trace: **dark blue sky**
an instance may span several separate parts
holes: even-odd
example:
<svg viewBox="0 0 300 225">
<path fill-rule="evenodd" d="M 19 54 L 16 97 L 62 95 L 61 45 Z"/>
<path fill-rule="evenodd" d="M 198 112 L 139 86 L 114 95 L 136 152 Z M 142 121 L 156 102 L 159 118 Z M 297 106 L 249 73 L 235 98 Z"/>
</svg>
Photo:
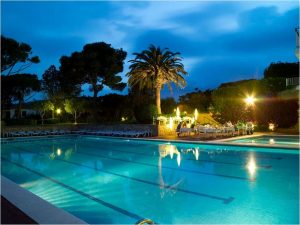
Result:
<svg viewBox="0 0 300 225">
<path fill-rule="evenodd" d="M 3 35 L 30 44 L 34 53 L 40 57 L 42 63 L 32 66 L 27 72 L 35 73 L 40 76 L 52 64 L 59 66 L 59 58 L 63 55 L 69 55 L 75 51 L 80 51 L 85 44 L 100 41 L 109 43 L 116 48 L 122 48 L 128 52 L 124 71 L 122 75 L 126 81 L 125 75 L 128 70 L 128 60 L 133 58 L 132 53 L 146 49 L 151 43 L 163 47 L 167 47 L 171 50 L 181 52 L 184 64 L 189 74 L 187 81 L 188 85 L 184 90 L 174 89 L 172 95 L 164 89 L 163 96 L 172 96 L 176 97 L 197 88 L 204 89 L 217 87 L 219 83 L 252 78 L 262 78 L 263 70 L 272 62 L 295 62 L 295 35 L 294 28 L 299 26 L 299 1 L 257 1 L 207 2 L 203 1 L 181 2 L 115 2 L 6 2 L 1 1 L 1 27 Z M 110 92 L 106 88 L 100 95 Z M 85 94 L 89 93 L 85 87 Z"/>
</svg>

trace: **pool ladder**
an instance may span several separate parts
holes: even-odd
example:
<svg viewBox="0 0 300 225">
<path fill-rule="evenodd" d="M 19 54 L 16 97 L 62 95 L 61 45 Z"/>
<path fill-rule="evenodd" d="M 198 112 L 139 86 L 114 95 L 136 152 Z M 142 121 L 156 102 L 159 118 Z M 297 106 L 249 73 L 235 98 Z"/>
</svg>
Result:
<svg viewBox="0 0 300 225">
<path fill-rule="evenodd" d="M 144 224 L 155 225 L 155 222 L 150 219 L 146 218 L 142 219 L 136 222 L 135 225 L 143 225 Z"/>
</svg>

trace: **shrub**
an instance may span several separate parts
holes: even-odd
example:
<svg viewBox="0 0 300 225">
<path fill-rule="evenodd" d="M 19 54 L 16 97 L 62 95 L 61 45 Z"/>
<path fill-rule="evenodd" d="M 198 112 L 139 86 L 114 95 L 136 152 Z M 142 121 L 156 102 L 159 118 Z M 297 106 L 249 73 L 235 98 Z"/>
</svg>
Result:
<svg viewBox="0 0 300 225">
<path fill-rule="evenodd" d="M 55 118 L 54 119 L 50 118 L 52 119 L 46 119 L 44 120 L 44 124 L 56 124 L 60 122 L 59 119 Z"/>
<path fill-rule="evenodd" d="M 22 118 L 20 119 L 10 119 L 5 121 L 6 124 L 9 125 L 37 125 L 37 120 L 29 119 Z"/>
<path fill-rule="evenodd" d="M 157 109 L 155 105 L 154 104 L 150 104 L 148 105 L 141 105 L 136 107 L 134 111 L 135 119 L 136 117 L 137 122 L 146 124 L 147 123 L 152 123 L 153 121 L 153 117 L 156 117 L 157 115 Z"/>
<path fill-rule="evenodd" d="M 258 101 L 255 111 L 255 119 L 259 125 L 267 125 L 271 122 L 276 124 L 281 128 L 287 128 L 292 126 L 296 124 L 298 120 L 298 101 L 295 99 L 288 99 L 288 100 L 277 98 L 278 99 L 271 98 L 270 99 L 266 99 L 259 103 Z"/>
</svg>

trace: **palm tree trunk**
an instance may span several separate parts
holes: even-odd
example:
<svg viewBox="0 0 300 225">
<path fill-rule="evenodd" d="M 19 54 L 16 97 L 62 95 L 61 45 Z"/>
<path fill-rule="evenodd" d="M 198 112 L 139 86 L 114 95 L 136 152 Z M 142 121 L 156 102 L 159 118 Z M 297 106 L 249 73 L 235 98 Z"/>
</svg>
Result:
<svg viewBox="0 0 300 225">
<path fill-rule="evenodd" d="M 95 88 L 93 91 L 94 92 L 93 97 L 95 100 L 97 98 L 98 92 Z"/>
<path fill-rule="evenodd" d="M 156 100 L 157 114 L 160 115 L 161 113 L 161 99 L 160 94 L 161 88 L 160 87 L 156 87 Z"/>
<path fill-rule="evenodd" d="M 74 114 L 75 122 L 73 123 L 77 124 L 77 111 L 75 110 Z"/>
<path fill-rule="evenodd" d="M 17 117 L 19 120 L 22 116 L 22 108 L 23 98 L 20 98 L 19 101 L 18 106 L 18 110 Z"/>
</svg>

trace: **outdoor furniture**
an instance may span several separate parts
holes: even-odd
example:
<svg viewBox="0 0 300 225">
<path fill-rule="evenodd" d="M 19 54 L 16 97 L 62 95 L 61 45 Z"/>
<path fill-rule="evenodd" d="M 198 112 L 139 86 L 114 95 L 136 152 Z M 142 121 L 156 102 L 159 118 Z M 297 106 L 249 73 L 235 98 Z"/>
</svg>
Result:
<svg viewBox="0 0 300 225">
<path fill-rule="evenodd" d="M 181 127 L 178 133 L 178 137 L 180 134 L 184 134 L 187 133 L 185 134 L 190 135 L 191 132 L 194 132 L 194 129 L 193 128 Z"/>
</svg>

